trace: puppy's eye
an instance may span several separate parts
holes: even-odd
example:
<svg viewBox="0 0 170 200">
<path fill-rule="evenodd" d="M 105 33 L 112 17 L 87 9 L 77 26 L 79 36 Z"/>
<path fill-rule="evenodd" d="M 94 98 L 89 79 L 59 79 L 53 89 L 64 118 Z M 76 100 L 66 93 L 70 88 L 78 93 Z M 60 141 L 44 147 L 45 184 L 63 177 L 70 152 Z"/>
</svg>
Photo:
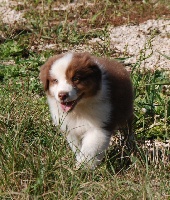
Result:
<svg viewBox="0 0 170 200">
<path fill-rule="evenodd" d="M 58 80 L 56 79 L 53 80 L 54 83 L 58 83 Z"/>
<path fill-rule="evenodd" d="M 80 77 L 73 77 L 72 80 L 75 84 L 76 83 L 80 82 Z"/>
</svg>

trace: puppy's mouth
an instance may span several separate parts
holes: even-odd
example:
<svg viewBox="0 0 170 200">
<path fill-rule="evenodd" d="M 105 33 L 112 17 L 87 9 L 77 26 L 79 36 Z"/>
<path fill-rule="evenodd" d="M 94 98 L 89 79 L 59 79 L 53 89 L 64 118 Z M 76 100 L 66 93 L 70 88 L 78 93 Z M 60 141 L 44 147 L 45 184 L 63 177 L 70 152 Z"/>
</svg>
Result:
<svg viewBox="0 0 170 200">
<path fill-rule="evenodd" d="M 76 100 L 70 101 L 66 101 L 60 102 L 62 110 L 65 112 L 69 112 L 72 111 L 77 104 L 81 99 L 83 96 L 83 94 L 81 94 Z"/>
</svg>

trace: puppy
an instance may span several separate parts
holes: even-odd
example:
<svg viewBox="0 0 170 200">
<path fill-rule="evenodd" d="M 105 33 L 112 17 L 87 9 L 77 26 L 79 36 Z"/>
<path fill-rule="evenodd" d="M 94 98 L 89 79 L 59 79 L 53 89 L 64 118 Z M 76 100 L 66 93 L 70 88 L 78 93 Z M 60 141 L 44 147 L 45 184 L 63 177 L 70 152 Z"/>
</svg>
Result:
<svg viewBox="0 0 170 200">
<path fill-rule="evenodd" d="M 47 96 L 49 106 L 52 118 L 55 125 L 59 126 L 64 135 L 66 135 L 68 143 L 76 156 L 77 163 L 77 167 L 83 165 L 92 169 L 96 167 L 101 161 L 104 155 L 105 150 L 108 148 L 111 137 L 115 129 L 127 126 L 128 128 L 126 135 L 132 135 L 133 103 L 133 90 L 131 81 L 128 73 L 121 64 L 113 60 L 102 58 L 98 58 L 93 56 L 88 53 L 67 53 L 65 54 L 57 55 L 50 58 L 47 61 L 40 69 L 40 78 Z"/>
</svg>

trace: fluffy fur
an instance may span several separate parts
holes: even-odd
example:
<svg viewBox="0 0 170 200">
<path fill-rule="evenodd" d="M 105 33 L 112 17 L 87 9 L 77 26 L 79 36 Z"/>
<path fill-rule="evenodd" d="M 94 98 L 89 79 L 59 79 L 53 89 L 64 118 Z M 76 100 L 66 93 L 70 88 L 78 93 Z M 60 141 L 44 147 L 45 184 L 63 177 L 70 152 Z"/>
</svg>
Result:
<svg viewBox="0 0 170 200">
<path fill-rule="evenodd" d="M 132 84 L 128 73 L 121 64 L 113 60 L 95 57 L 87 53 L 66 53 L 49 58 L 47 62 L 40 68 L 40 79 L 44 87 L 46 93 L 51 114 L 53 121 L 62 131 L 66 136 L 69 144 L 76 156 L 77 163 L 77 167 L 83 164 L 91 168 L 95 168 L 101 161 L 105 151 L 109 145 L 111 136 L 116 128 L 124 127 L 127 125 L 128 128 L 127 135 L 132 134 L 132 129 L 131 125 L 133 116 L 133 93 Z"/>
</svg>

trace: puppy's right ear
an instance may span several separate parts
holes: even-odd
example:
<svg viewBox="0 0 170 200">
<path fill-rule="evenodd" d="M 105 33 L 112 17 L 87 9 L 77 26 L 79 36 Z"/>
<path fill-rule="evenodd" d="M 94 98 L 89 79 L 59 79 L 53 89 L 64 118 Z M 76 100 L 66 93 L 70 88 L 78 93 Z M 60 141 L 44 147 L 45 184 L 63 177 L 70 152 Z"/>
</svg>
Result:
<svg viewBox="0 0 170 200">
<path fill-rule="evenodd" d="M 49 75 L 50 77 L 49 72 L 50 70 L 52 65 L 55 61 L 63 56 L 63 54 L 58 54 L 60 55 L 56 55 L 49 58 L 44 65 L 41 66 L 39 76 L 40 80 L 42 83 L 45 91 L 47 91 L 49 88 L 49 77 L 50 79 Z"/>
<path fill-rule="evenodd" d="M 49 59 L 45 64 L 41 66 L 39 76 L 40 80 L 42 83 L 45 91 L 47 91 L 49 88 L 49 78 L 48 80 L 49 76 L 49 72 L 51 65 L 51 63 Z"/>
</svg>

